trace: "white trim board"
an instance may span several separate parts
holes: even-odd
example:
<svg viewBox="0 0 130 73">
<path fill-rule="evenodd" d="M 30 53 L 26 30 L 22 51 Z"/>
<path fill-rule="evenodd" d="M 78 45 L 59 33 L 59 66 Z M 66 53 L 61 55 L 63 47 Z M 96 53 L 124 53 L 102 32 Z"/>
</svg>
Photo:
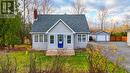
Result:
<svg viewBox="0 0 130 73">
<path fill-rule="evenodd" d="M 30 34 L 36 34 L 34 33 L 39 34 L 45 34 L 45 32 L 30 32 Z"/>
</svg>

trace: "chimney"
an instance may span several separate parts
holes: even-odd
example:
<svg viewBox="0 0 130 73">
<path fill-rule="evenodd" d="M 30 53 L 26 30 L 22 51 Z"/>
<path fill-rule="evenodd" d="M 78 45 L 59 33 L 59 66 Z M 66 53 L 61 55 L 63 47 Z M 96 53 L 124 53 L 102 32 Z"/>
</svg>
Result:
<svg viewBox="0 0 130 73">
<path fill-rule="evenodd" d="M 37 13 L 37 9 L 35 7 L 34 12 L 34 18 L 36 21 L 38 14 Z"/>
</svg>

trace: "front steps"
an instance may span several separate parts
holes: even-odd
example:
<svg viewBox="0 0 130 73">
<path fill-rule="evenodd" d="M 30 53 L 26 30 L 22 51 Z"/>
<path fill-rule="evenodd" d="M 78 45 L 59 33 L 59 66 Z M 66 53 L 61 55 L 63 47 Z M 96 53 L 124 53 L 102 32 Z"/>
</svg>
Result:
<svg viewBox="0 0 130 73">
<path fill-rule="evenodd" d="M 59 49 L 53 50 L 55 49 L 51 50 L 53 49 L 48 49 L 46 52 L 47 57 L 48 56 L 61 55 L 66 55 L 70 56 L 71 55 L 75 55 L 75 53 L 74 49 L 61 49 L 63 50 Z"/>
</svg>

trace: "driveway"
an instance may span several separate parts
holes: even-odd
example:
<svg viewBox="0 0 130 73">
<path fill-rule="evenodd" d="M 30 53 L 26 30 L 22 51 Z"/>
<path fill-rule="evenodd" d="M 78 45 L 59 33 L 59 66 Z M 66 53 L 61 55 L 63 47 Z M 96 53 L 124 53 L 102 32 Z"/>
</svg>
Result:
<svg viewBox="0 0 130 73">
<path fill-rule="evenodd" d="M 116 46 L 117 50 L 118 53 L 119 51 L 121 55 L 122 54 L 125 58 L 125 62 L 123 63 L 126 67 L 128 70 L 129 72 L 130 70 L 130 47 L 128 47 L 126 42 L 97 42 L 97 44 L 100 44 L 105 47 L 112 46 L 110 45 Z"/>
</svg>

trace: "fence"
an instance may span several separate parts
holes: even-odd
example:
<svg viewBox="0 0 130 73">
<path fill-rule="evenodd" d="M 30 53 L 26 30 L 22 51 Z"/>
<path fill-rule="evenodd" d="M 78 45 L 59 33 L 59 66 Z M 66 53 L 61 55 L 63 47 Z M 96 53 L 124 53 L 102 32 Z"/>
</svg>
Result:
<svg viewBox="0 0 130 73">
<path fill-rule="evenodd" d="M 127 36 L 111 36 L 110 39 L 110 41 L 121 41 L 126 42 L 127 40 Z"/>
</svg>

